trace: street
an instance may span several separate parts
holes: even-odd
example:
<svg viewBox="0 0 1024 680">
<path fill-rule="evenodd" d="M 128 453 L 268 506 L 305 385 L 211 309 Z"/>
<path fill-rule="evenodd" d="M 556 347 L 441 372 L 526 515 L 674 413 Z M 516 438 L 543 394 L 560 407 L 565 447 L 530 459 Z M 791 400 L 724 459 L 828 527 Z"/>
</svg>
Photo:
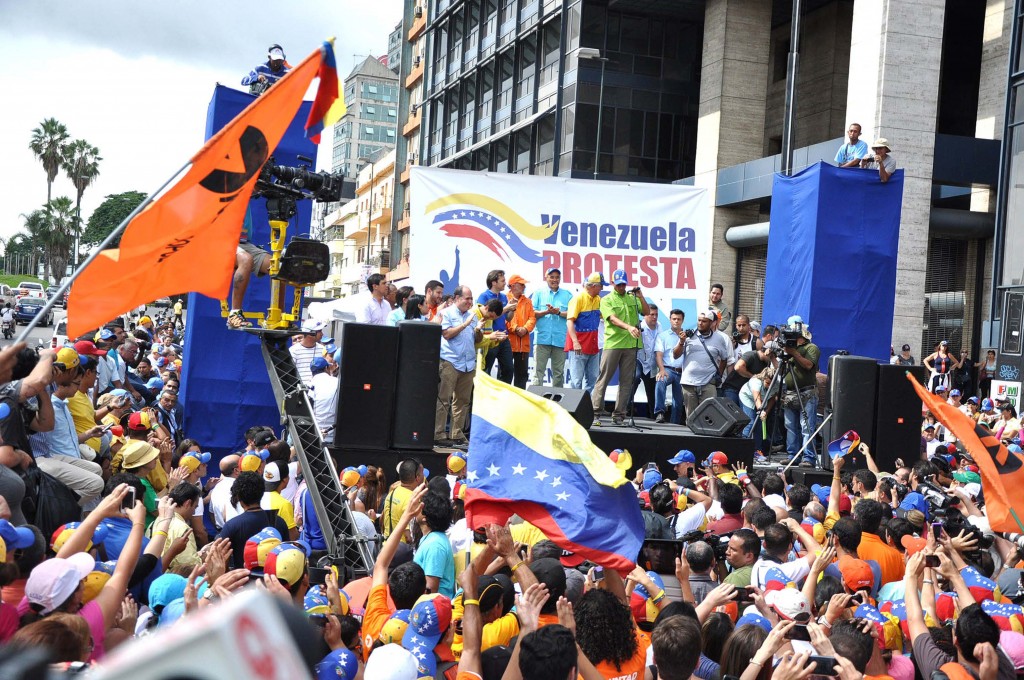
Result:
<svg viewBox="0 0 1024 680">
<path fill-rule="evenodd" d="M 66 317 L 66 311 L 62 308 L 58 307 L 53 310 L 54 316 L 54 326 L 38 326 L 32 330 L 27 341 L 30 347 L 35 347 L 41 339 L 46 347 L 50 346 L 54 330 L 57 324 Z M 14 341 L 12 340 L 3 339 L 0 335 L 0 348 L 6 347 Z M 26 324 L 18 324 L 15 329 L 15 339 L 24 329 Z"/>
</svg>

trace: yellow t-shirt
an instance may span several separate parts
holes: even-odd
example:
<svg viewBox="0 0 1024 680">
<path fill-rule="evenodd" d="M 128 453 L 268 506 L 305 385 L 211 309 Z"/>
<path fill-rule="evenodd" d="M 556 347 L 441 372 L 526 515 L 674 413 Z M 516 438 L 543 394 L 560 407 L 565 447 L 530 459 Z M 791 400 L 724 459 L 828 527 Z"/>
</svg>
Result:
<svg viewBox="0 0 1024 680">
<path fill-rule="evenodd" d="M 412 495 L 411 490 L 399 485 L 389 492 L 385 498 L 383 506 L 383 512 L 381 516 L 381 532 L 385 539 L 390 535 L 394 527 L 397 525 L 403 514 L 406 506 Z M 403 536 L 401 541 L 406 542 L 405 536 Z"/>
<path fill-rule="evenodd" d="M 175 315 L 181 315 L 182 313 L 183 307 L 182 303 L 178 302 L 174 305 L 173 309 Z"/>
<path fill-rule="evenodd" d="M 499 343 L 487 337 L 493 330 L 493 319 L 484 320 L 483 315 L 484 309 L 483 305 L 478 304 L 474 306 L 474 311 L 477 321 L 477 327 L 483 335 L 480 341 L 475 343 L 475 349 L 478 351 L 490 351 L 488 350 Z"/>
<path fill-rule="evenodd" d="M 91 401 L 87 395 L 79 391 L 67 400 L 68 407 L 73 419 L 77 433 L 81 434 L 91 429 L 96 426 L 95 410 Z M 83 442 L 99 454 L 102 440 L 98 437 L 94 437 Z"/>
<path fill-rule="evenodd" d="M 261 506 L 265 509 L 276 511 L 278 515 L 285 523 L 288 529 L 296 529 L 293 504 L 287 500 L 277 491 L 265 493 Z"/>
</svg>

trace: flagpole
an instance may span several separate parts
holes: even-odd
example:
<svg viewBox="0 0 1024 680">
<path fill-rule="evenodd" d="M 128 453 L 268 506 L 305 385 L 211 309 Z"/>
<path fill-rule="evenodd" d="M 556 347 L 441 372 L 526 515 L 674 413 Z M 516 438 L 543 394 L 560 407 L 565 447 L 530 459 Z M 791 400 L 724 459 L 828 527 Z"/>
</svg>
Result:
<svg viewBox="0 0 1024 680">
<path fill-rule="evenodd" d="M 59 287 L 56 292 L 30 322 L 14 341 L 15 344 L 26 341 L 29 334 L 64 295 L 76 278 L 109 246 L 120 236 L 130 222 L 163 191 L 174 182 L 191 163 L 191 159 L 176 172 L 156 190 L 144 199 L 100 244 Z"/>
</svg>

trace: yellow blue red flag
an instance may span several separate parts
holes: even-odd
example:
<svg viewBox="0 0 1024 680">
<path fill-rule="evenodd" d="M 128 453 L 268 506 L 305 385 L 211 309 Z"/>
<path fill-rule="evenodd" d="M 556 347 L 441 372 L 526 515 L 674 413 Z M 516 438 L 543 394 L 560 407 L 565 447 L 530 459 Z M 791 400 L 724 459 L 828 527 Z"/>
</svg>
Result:
<svg viewBox="0 0 1024 680">
<path fill-rule="evenodd" d="M 625 472 L 591 442 L 589 435 L 566 410 L 551 401 L 512 387 L 478 370 L 475 378 L 465 506 L 469 525 L 476 528 L 489 524 L 504 524 L 514 513 L 538 527 L 560 547 L 608 568 L 623 572 L 633 569 L 644 538 L 644 525 L 635 490 L 625 477 Z"/>
<path fill-rule="evenodd" d="M 305 125 L 306 137 L 316 144 L 320 142 L 321 133 L 324 128 L 336 122 L 344 115 L 345 109 L 343 94 L 343 90 L 340 86 L 333 49 L 333 40 L 324 42 L 322 46 L 323 57 L 320 64 L 318 72 L 319 83 L 316 95 Z"/>
</svg>

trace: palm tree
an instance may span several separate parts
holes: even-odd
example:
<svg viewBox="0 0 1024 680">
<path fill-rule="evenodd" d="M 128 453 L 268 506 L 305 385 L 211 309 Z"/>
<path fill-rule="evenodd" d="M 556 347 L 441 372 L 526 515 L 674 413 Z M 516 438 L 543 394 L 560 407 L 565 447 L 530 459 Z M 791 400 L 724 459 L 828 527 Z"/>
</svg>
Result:
<svg viewBox="0 0 1024 680">
<path fill-rule="evenodd" d="M 27 215 L 22 214 L 24 232 L 15 235 L 9 244 L 10 249 L 16 248 L 20 249 L 25 246 L 25 255 L 31 261 L 29 273 L 33 276 L 37 276 L 38 269 L 35 264 L 35 260 L 43 250 L 50 227 L 50 219 L 45 209 L 38 209 Z"/>
<path fill-rule="evenodd" d="M 41 125 L 33 130 L 30 145 L 31 150 L 42 164 L 47 175 L 47 203 L 51 200 L 52 183 L 60 170 L 64 155 L 64 148 L 69 137 L 66 126 L 54 118 L 49 118 L 42 121 Z"/>
<path fill-rule="evenodd" d="M 73 263 L 77 266 L 79 254 L 79 239 L 81 232 L 81 220 L 80 207 L 83 194 L 99 174 L 98 164 L 102 159 L 99 155 L 99 149 L 82 139 L 77 139 L 66 146 L 62 164 L 63 169 L 75 187 L 77 192 L 75 208 L 74 241 Z"/>
<path fill-rule="evenodd" d="M 74 243 L 76 219 L 75 209 L 70 198 L 65 196 L 61 196 L 52 200 L 45 206 L 44 210 L 48 218 L 48 229 L 44 237 L 42 245 L 46 258 L 44 264 L 45 280 L 49 282 L 51 272 L 58 276 L 54 277 L 59 281 L 65 274 L 71 250 Z"/>
</svg>

